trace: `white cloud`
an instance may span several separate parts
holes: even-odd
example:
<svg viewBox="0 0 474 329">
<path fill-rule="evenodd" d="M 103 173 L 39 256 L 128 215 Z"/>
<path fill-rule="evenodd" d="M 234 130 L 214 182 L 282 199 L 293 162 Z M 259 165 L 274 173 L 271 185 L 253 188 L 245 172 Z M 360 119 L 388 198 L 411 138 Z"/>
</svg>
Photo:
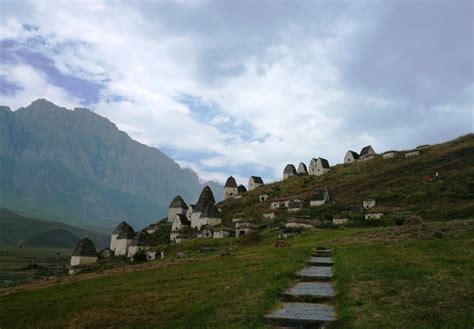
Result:
<svg viewBox="0 0 474 329">
<path fill-rule="evenodd" d="M 71 96 L 64 90 L 48 83 L 46 76 L 28 65 L 19 64 L 17 65 L 2 65 L 0 67 L 0 76 L 5 76 L 20 89 L 15 93 L 6 95 L 0 94 L 0 104 L 4 104 L 9 106 L 13 109 L 17 109 L 29 105 L 30 102 L 39 98 L 45 98 L 63 107 L 72 108 L 77 106 L 80 102 L 79 100 Z"/>
<path fill-rule="evenodd" d="M 43 37 L 48 41 L 36 49 L 54 60 L 55 65 L 61 72 L 93 81 L 107 81 L 99 102 L 92 107 L 95 111 L 109 119 L 142 143 L 158 147 L 165 146 L 185 152 L 189 151 L 216 154 L 198 162 L 186 162 L 178 157 L 178 162 L 195 170 L 202 178 L 222 181 L 239 166 L 252 167 L 258 170 L 273 169 L 266 173 L 266 179 L 279 178 L 285 164 L 307 162 L 314 156 L 326 157 L 332 162 L 341 162 L 346 150 L 352 148 L 357 151 L 363 146 L 370 143 L 384 147 L 394 144 L 376 132 L 359 127 L 364 118 L 356 114 L 363 113 L 369 117 L 389 112 L 397 106 L 397 102 L 379 95 L 357 93 L 345 86 L 339 65 L 352 55 L 351 51 L 363 24 L 350 15 L 323 23 L 323 33 L 316 35 L 309 34 L 299 22 L 282 26 L 268 45 L 257 53 L 238 57 L 230 56 L 213 64 L 218 68 L 244 67 L 243 72 L 234 75 L 222 76 L 217 83 L 207 83 L 201 76 L 202 58 L 211 47 L 219 48 L 217 41 L 197 32 L 170 33 L 158 14 L 151 19 L 145 13 L 121 3 L 95 2 L 57 2 L 53 11 L 46 2 L 35 2 L 26 6 L 29 10 L 10 11 L 0 31 L 0 38 L 12 38 L 21 42 L 34 35 Z M 0 72 L 24 89 L 13 96 L 2 96 L 1 102 L 14 108 L 26 105 L 36 98 L 46 98 L 62 106 L 73 107 L 81 102 L 62 89 L 49 84 L 43 74 L 28 65 L 20 64 L 13 66 L 3 65 Z M 198 120 L 188 107 L 178 100 L 181 93 L 202 97 L 203 102 L 216 105 L 220 112 L 208 121 Z M 26 22 L 40 29 L 26 32 L 21 26 Z M 195 2 L 183 2 L 183 9 L 194 10 Z M 237 132 L 241 128 L 252 133 L 251 139 Z M 385 131 L 387 136 L 399 131 L 400 125 Z M 233 122 L 237 128 L 226 131 L 218 127 L 226 127 Z M 255 35 L 251 40 L 263 41 Z"/>
</svg>

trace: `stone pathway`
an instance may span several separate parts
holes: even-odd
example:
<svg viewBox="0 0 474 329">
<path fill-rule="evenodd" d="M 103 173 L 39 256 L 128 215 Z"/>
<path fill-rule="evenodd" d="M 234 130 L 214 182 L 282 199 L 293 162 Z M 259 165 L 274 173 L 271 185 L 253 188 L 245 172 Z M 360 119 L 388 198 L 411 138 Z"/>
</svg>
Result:
<svg viewBox="0 0 474 329">
<path fill-rule="evenodd" d="M 310 264 L 295 274 L 301 281 L 283 293 L 287 302 L 282 304 L 276 309 L 266 316 L 267 320 L 279 328 L 285 327 L 298 328 L 320 328 L 330 322 L 335 321 L 336 317 L 334 308 L 330 303 L 336 294 L 333 288 L 332 282 L 327 282 L 333 278 L 332 268 L 333 262 L 331 258 L 332 250 L 328 249 L 315 249 L 312 256 L 309 261 Z"/>
</svg>

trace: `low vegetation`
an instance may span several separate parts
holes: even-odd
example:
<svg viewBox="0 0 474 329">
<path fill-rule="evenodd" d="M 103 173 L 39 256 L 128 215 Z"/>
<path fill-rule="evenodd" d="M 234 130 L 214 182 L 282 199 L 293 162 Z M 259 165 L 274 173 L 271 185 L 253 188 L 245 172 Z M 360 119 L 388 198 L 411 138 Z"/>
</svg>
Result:
<svg viewBox="0 0 474 329">
<path fill-rule="evenodd" d="M 329 219 L 336 214 L 350 214 L 352 205 L 359 205 L 363 199 L 377 199 L 377 205 L 375 209 L 389 215 L 384 220 L 371 224 L 386 225 L 402 224 L 409 215 L 417 215 L 427 220 L 447 220 L 469 218 L 474 212 L 474 135 L 470 134 L 449 142 L 432 146 L 421 151 L 420 157 L 406 158 L 401 154 L 390 160 L 385 160 L 380 157 L 367 161 L 333 167 L 330 172 L 322 176 L 306 176 L 292 177 L 282 182 L 270 184 L 244 194 L 241 199 L 226 201 L 223 205 L 224 220 L 230 221 L 238 213 L 245 217 L 260 219 L 263 212 L 275 198 L 298 198 L 309 200 L 314 189 L 318 187 L 327 187 L 332 201 L 321 208 L 310 208 L 307 201 L 303 211 L 294 214 L 310 216 L 314 218 Z M 262 203 L 258 203 L 258 195 L 265 191 L 271 196 L 268 200 Z M 284 210 L 277 213 L 276 222 L 289 216 Z M 368 222 L 356 222 L 355 226 L 362 226 Z M 357 214 L 351 213 L 355 220 L 360 219 Z"/>
<path fill-rule="evenodd" d="M 185 242 L 170 252 L 165 260 L 74 276 L 57 281 L 43 282 L 0 291 L 0 326 L 9 328 L 38 326 L 43 327 L 104 327 L 108 326 L 177 328 L 182 327 L 199 327 L 254 328 L 265 327 L 264 315 L 281 300 L 281 292 L 295 281 L 293 273 L 302 267 L 314 246 L 322 245 L 334 247 L 337 295 L 336 304 L 339 320 L 334 326 L 348 328 L 424 328 L 437 327 L 456 328 L 469 327 L 474 321 L 472 314 L 474 287 L 470 279 L 474 276 L 474 220 L 383 228 L 352 228 L 321 230 L 301 235 L 287 241 L 289 245 L 275 243 L 277 234 L 267 229 L 262 235 L 262 241 L 243 246 L 234 239 L 207 240 L 203 239 Z M 432 233 L 437 231 L 444 232 L 439 238 Z M 177 258 L 183 250 L 186 257 Z"/>
</svg>

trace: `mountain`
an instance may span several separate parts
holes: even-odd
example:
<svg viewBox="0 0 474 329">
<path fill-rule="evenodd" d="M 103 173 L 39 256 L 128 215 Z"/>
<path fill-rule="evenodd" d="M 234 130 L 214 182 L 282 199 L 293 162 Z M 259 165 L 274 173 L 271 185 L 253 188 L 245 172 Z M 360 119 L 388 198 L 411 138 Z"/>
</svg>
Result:
<svg viewBox="0 0 474 329">
<path fill-rule="evenodd" d="M 45 221 L 20 215 L 7 209 L 0 208 L 0 246 L 12 246 L 21 245 L 27 247 L 58 248 L 74 249 L 78 241 L 82 238 L 87 236 L 93 240 L 98 249 L 108 246 L 110 238 L 109 235 L 81 229 L 68 225 L 56 222 Z"/>
<path fill-rule="evenodd" d="M 33 102 L 30 106 L 13 111 L 4 106 L 0 107 L 0 206 L 42 218 L 84 226 L 109 228 L 124 219 L 138 228 L 165 216 L 170 200 L 176 195 L 180 195 L 187 200 L 194 200 L 202 188 L 197 175 L 191 170 L 182 168 L 158 149 L 146 146 L 132 139 L 108 120 L 87 109 L 77 108 L 70 110 L 59 107 L 43 98 Z M 222 191 L 214 191 L 215 195 L 220 196 Z"/>
</svg>

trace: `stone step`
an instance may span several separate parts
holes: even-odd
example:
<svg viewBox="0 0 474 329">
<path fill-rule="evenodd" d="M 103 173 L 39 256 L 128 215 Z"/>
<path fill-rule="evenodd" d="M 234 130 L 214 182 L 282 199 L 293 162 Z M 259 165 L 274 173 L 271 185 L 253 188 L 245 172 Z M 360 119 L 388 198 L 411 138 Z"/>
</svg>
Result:
<svg viewBox="0 0 474 329">
<path fill-rule="evenodd" d="M 325 251 L 317 250 L 313 250 L 312 253 L 313 256 L 315 256 L 328 257 L 332 255 L 332 251 Z"/>
<path fill-rule="evenodd" d="M 332 279 L 333 275 L 331 267 L 327 266 L 307 266 L 300 271 L 296 273 L 296 276 L 304 280 L 328 280 Z"/>
<path fill-rule="evenodd" d="M 334 263 L 330 257 L 311 257 L 308 263 L 314 265 L 326 266 L 330 266 L 334 264 Z"/>
<path fill-rule="evenodd" d="M 307 302 L 323 300 L 328 299 L 332 299 L 336 294 L 333 288 L 332 283 L 328 282 L 301 282 L 284 292 L 285 297 L 292 300 L 299 301 L 303 301 Z"/>
<path fill-rule="evenodd" d="M 304 303 L 285 303 L 266 316 L 267 320 L 281 327 L 281 326 L 302 328 L 309 328 L 322 325 L 331 322 L 335 320 L 335 312 L 333 306 L 324 304 Z"/>
<path fill-rule="evenodd" d="M 312 252 L 311 257 L 331 257 L 331 254 L 323 254 L 317 253 L 313 253 Z"/>
<path fill-rule="evenodd" d="M 333 250 L 328 248 L 314 248 L 313 251 L 315 252 L 328 253 L 332 253 Z"/>
</svg>

